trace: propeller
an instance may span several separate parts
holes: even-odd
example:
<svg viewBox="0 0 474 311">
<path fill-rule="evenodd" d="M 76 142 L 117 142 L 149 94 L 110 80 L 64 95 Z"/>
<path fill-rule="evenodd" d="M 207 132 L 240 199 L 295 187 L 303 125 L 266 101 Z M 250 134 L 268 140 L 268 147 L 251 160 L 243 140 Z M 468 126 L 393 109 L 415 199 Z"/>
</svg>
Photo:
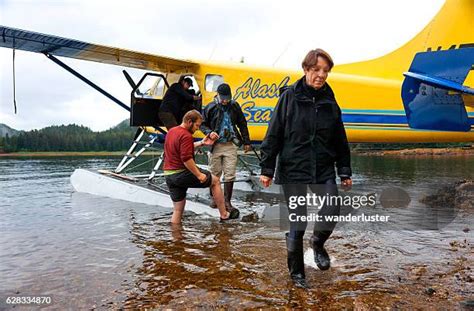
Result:
<svg viewBox="0 0 474 311">
<path fill-rule="evenodd" d="M 132 89 L 136 89 L 136 92 L 137 95 L 139 95 L 141 94 L 138 89 L 135 88 L 137 87 L 137 86 L 133 79 L 132 78 L 128 73 L 126 70 L 124 70 L 122 71 L 126 79 L 132 88 Z"/>
</svg>

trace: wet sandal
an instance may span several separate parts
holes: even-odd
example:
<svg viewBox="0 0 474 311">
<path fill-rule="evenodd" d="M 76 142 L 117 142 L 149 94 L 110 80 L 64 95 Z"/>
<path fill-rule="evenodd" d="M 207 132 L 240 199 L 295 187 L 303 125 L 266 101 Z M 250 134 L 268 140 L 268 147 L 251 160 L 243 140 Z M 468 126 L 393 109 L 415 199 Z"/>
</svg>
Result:
<svg viewBox="0 0 474 311">
<path fill-rule="evenodd" d="M 234 208 L 229 212 L 229 217 L 224 219 L 225 218 L 220 218 L 221 222 L 223 222 L 231 220 L 238 219 L 240 215 L 240 211 L 236 208 Z"/>
<path fill-rule="evenodd" d="M 221 222 L 226 222 L 232 219 L 231 217 L 231 213 L 229 212 L 228 211 L 229 215 L 227 218 L 222 218 L 221 216 L 220 221 Z"/>
</svg>

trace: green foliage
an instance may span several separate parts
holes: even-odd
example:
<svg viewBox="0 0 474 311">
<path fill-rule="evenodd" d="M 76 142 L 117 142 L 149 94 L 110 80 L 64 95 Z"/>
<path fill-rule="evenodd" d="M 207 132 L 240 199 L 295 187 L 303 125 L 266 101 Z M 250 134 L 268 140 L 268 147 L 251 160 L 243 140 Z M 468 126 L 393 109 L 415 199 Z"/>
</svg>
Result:
<svg viewBox="0 0 474 311">
<path fill-rule="evenodd" d="M 128 149 L 133 139 L 136 129 L 128 126 L 128 120 L 126 120 L 115 127 L 105 131 L 99 132 L 94 132 L 87 127 L 74 124 L 70 125 L 52 126 L 44 128 L 40 130 L 34 130 L 26 132 L 21 132 L 17 135 L 11 137 L 7 134 L 4 138 L 0 138 L 0 152 L 13 152 L 58 151 L 122 151 Z"/>
</svg>

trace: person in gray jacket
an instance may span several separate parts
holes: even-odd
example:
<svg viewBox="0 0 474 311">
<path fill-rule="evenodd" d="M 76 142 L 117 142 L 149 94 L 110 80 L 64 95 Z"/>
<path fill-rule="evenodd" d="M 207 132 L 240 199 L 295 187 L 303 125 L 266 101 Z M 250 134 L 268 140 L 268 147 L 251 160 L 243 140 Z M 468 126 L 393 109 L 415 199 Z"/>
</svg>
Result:
<svg viewBox="0 0 474 311">
<path fill-rule="evenodd" d="M 250 138 L 247 123 L 240 106 L 236 101 L 232 100 L 232 94 L 229 84 L 223 83 L 217 87 L 217 94 L 212 102 L 205 107 L 203 113 L 203 121 L 201 127 L 201 131 L 212 139 L 216 140 L 216 143 L 212 146 L 209 160 L 211 172 L 220 178 L 223 173 L 225 203 L 227 211 L 231 212 L 232 217 L 238 216 L 239 210 L 232 206 L 231 200 L 233 191 L 233 187 L 236 176 L 237 158 L 237 150 L 243 144 L 245 152 L 251 151 Z M 211 200 L 211 207 L 215 207 L 215 202 Z"/>
</svg>

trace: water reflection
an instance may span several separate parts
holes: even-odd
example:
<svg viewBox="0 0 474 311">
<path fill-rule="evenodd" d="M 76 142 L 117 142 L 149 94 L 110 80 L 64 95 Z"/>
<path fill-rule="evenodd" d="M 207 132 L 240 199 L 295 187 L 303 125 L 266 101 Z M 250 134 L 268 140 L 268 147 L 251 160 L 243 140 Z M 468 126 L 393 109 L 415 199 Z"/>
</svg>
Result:
<svg viewBox="0 0 474 311">
<path fill-rule="evenodd" d="M 171 213 L 169 207 L 151 206 L 74 193 L 68 178 L 75 167 L 92 168 L 113 168 L 117 159 L 59 158 L 30 160 L 0 159 L 0 279 L 0 296 L 15 295 L 53 295 L 53 309 L 186 308 L 252 308 L 363 309 L 384 308 L 405 309 L 456 308 L 459 301 L 473 297 L 472 283 L 473 275 L 473 215 L 471 211 L 437 216 L 447 220 L 442 230 L 422 230 L 424 223 L 416 230 L 385 230 L 381 227 L 347 228 L 336 232 L 326 245 L 333 259 L 333 267 L 327 271 L 315 270 L 310 249 L 305 251 L 307 277 L 312 289 L 306 291 L 293 288 L 287 274 L 286 253 L 283 236 L 277 225 L 268 222 L 220 224 L 213 219 L 203 218 L 187 213 L 182 226 L 170 226 L 169 221 Z M 445 210 L 428 209 L 419 202 L 420 197 L 437 189 L 439 184 L 472 177 L 474 162 L 473 158 L 407 159 L 380 157 L 354 157 L 355 180 L 371 191 L 380 191 L 387 186 L 402 187 L 411 197 L 410 206 L 395 212 L 410 222 L 411 213 L 418 212 L 429 220 Z M 249 208 L 267 202 L 277 203 L 271 196 L 258 198 L 253 194 L 236 194 L 238 207 Z"/>
<path fill-rule="evenodd" d="M 150 307 L 163 305 L 172 306 L 200 306 L 204 304 L 231 305 L 238 302 L 241 307 L 255 307 L 260 304 L 250 301 L 244 303 L 241 299 L 248 293 L 253 292 L 255 296 L 265 296 L 264 292 L 256 288 L 256 278 L 265 281 L 255 276 L 264 272 L 261 265 L 256 258 L 238 251 L 236 246 L 251 238 L 251 231 L 247 231 L 239 225 L 228 225 L 215 222 L 203 223 L 198 219 L 186 220 L 183 225 L 174 225 L 168 224 L 169 218 L 160 218 L 149 221 L 141 222 L 134 219 L 131 225 L 132 241 L 138 245 L 143 251 L 142 266 L 136 270 L 133 290 L 127 294 L 127 298 L 123 304 L 127 307 Z"/>
<path fill-rule="evenodd" d="M 143 308 L 164 307 L 177 308 L 212 307 L 261 308 L 270 307 L 313 308 L 324 306 L 331 308 L 343 308 L 379 306 L 389 306 L 420 305 L 417 299 L 423 288 L 411 293 L 414 286 L 425 286 L 416 283 L 431 277 L 436 272 L 439 279 L 453 277 L 453 271 L 466 270 L 467 265 L 472 264 L 472 258 L 466 261 L 466 257 L 473 249 L 467 242 L 461 242 L 456 254 L 452 254 L 452 247 L 445 242 L 458 237 L 459 231 L 440 232 L 386 231 L 338 231 L 328 243 L 328 249 L 333 257 L 333 267 L 328 271 L 319 271 L 312 260 L 312 252 L 308 248 L 305 254 L 307 277 L 312 288 L 307 291 L 294 288 L 288 278 L 285 263 L 286 254 L 281 232 L 261 224 L 222 224 L 189 216 L 182 225 L 168 225 L 169 216 L 139 221 L 131 216 L 131 239 L 143 251 L 142 262 L 133 272 L 133 281 L 121 290 L 126 297 L 122 305 L 128 308 Z M 458 285 L 448 284 L 443 288 L 457 299 L 465 297 L 465 293 L 458 296 L 454 294 Z M 425 262 L 437 267 L 435 272 L 428 268 L 420 276 L 416 276 Z M 404 295 L 404 302 L 400 302 L 400 295 Z M 451 261 L 451 265 L 445 265 L 446 261 Z M 433 254 L 433 249 L 437 249 L 437 254 Z"/>
</svg>

